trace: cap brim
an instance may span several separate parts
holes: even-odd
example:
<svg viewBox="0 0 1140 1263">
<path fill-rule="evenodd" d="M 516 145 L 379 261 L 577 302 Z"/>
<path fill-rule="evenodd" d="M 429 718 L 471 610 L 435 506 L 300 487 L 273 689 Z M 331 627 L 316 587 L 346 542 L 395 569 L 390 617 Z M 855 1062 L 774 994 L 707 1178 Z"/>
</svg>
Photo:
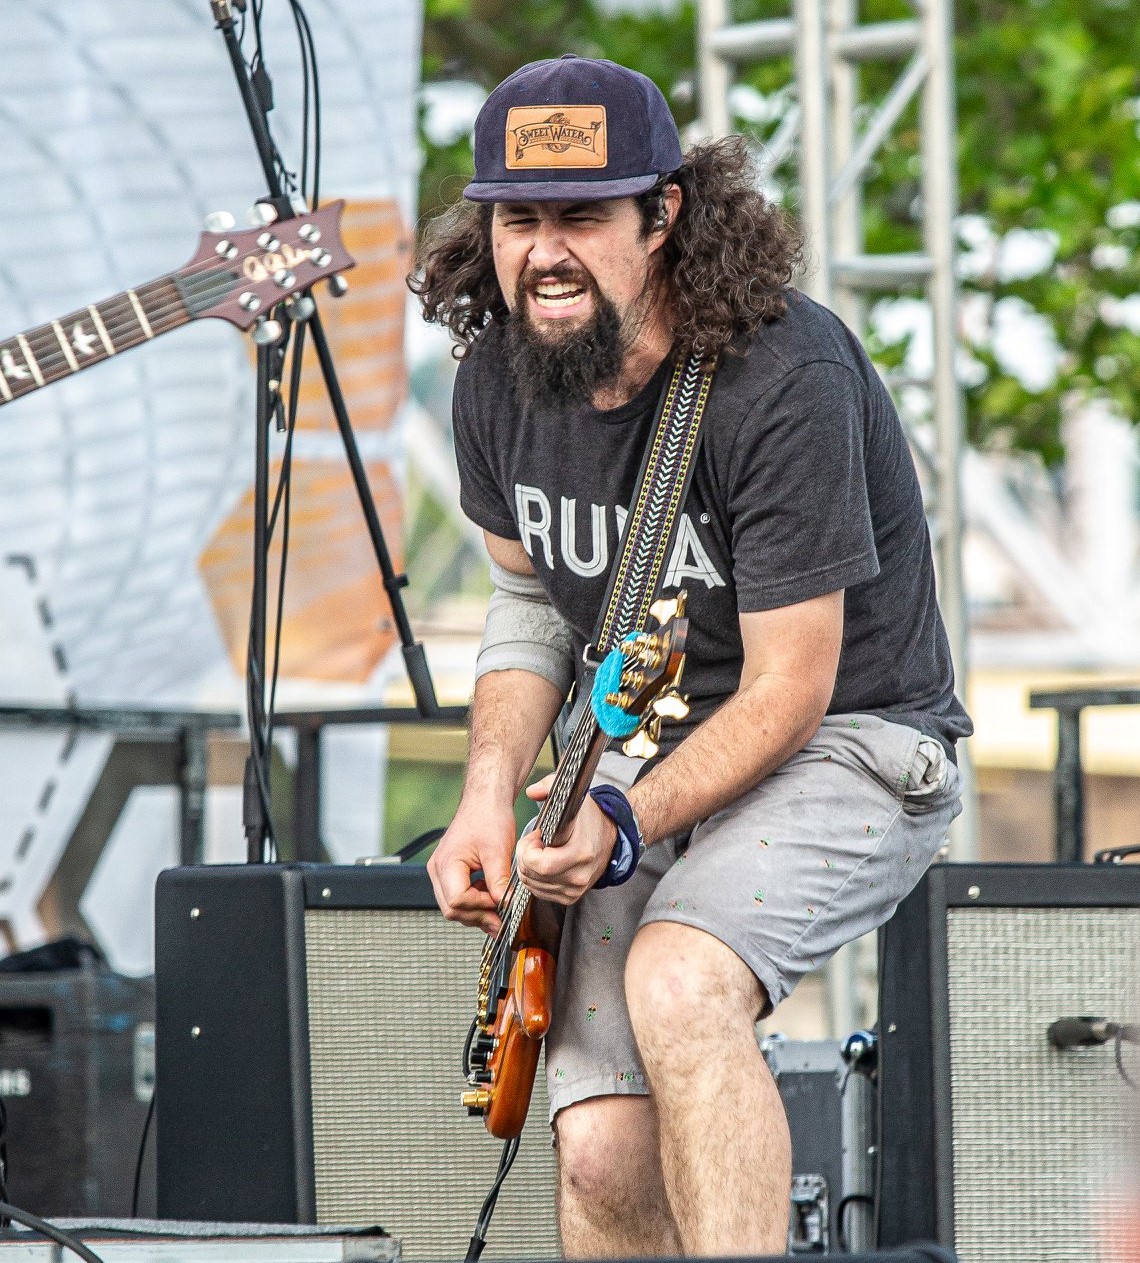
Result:
<svg viewBox="0 0 1140 1263">
<path fill-rule="evenodd" d="M 607 181 L 538 181 L 470 182 L 462 194 L 468 200 L 483 202 L 578 201 L 608 200 L 640 194 L 653 187 L 660 177 L 652 174 Z"/>
</svg>

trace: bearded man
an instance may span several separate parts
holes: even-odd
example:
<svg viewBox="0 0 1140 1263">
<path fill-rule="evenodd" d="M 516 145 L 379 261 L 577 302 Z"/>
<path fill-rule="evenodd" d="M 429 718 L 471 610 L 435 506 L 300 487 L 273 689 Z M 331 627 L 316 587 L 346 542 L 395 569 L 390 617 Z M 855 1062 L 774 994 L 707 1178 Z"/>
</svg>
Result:
<svg viewBox="0 0 1140 1263">
<path fill-rule="evenodd" d="M 754 1025 L 842 944 L 882 924 L 932 861 L 960 804 L 953 743 L 972 728 L 955 695 L 951 658 L 936 599 L 929 538 L 913 462 L 891 399 L 857 341 L 836 317 L 790 287 L 799 243 L 786 217 L 762 197 L 740 138 L 698 146 L 684 156 L 667 104 L 650 80 L 610 62 L 569 57 L 526 65 L 492 92 L 475 123 L 475 175 L 461 203 L 430 226 L 414 285 L 428 319 L 446 324 L 462 349 L 453 405 L 462 508 L 485 533 L 495 587 L 478 664 L 465 789 L 456 815 L 428 867 L 443 915 L 493 933 L 517 841 L 512 806 L 566 697 L 594 628 L 664 381 L 681 354 L 717 361 L 699 457 L 664 584 L 687 589 L 689 721 L 666 731 L 661 756 L 646 766 L 615 752 L 603 755 L 598 778 L 624 792 L 645 849 L 641 864 L 613 810 L 587 797 L 563 846 L 546 848 L 533 832 L 517 843 L 517 869 L 534 896 L 567 906 L 546 1064 L 559 1168 L 559 1216 L 564 1251 L 571 1256 L 782 1253 L 789 1215 L 790 1143 L 782 1106 L 755 1039 Z"/>
</svg>

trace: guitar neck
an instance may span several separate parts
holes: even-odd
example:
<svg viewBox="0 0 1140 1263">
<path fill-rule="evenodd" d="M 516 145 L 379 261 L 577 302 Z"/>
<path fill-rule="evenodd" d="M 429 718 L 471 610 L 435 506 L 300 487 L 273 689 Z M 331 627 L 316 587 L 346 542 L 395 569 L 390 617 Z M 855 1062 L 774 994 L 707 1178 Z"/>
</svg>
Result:
<svg viewBox="0 0 1140 1263">
<path fill-rule="evenodd" d="M 200 278 L 173 273 L 14 336 L 0 344 L 0 407 L 184 324 L 194 317 L 194 289 Z"/>
<path fill-rule="evenodd" d="M 546 846 L 556 846 L 561 844 L 565 830 L 573 821 L 589 789 L 591 779 L 606 744 L 605 734 L 601 731 L 591 708 L 587 706 L 566 746 L 558 766 L 550 792 L 539 813 L 537 825 Z"/>
<path fill-rule="evenodd" d="M 564 839 L 564 830 L 574 819 L 588 791 L 591 779 L 608 740 L 598 726 L 591 708 L 587 706 L 560 760 L 550 792 L 539 813 L 536 823 L 546 846 L 558 846 Z M 514 943 L 531 901 L 530 891 L 515 876 L 513 889 L 506 908 L 502 910 L 503 926 L 498 936 L 488 940 L 483 957 L 485 973 L 501 942 Z"/>
</svg>

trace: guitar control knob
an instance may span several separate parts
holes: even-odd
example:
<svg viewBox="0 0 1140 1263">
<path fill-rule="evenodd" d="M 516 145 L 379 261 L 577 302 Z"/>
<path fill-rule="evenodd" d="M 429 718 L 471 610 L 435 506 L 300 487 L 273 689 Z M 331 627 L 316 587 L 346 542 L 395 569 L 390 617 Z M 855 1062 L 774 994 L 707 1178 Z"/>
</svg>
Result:
<svg viewBox="0 0 1140 1263">
<path fill-rule="evenodd" d="M 488 1089 L 484 1087 L 479 1087 L 462 1093 L 461 1100 L 461 1105 L 473 1113 L 484 1113 L 490 1105 L 491 1095 Z"/>
<path fill-rule="evenodd" d="M 207 215 L 204 221 L 205 230 L 212 233 L 226 232 L 235 226 L 235 218 L 229 211 L 216 211 Z"/>
</svg>

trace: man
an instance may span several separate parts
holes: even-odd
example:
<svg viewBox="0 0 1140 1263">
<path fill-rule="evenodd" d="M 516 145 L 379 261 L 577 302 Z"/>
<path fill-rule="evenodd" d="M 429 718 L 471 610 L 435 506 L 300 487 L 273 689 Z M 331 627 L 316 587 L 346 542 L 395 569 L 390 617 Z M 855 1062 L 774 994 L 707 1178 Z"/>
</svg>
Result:
<svg viewBox="0 0 1140 1263">
<path fill-rule="evenodd" d="M 606 808 L 587 798 L 564 845 L 546 848 L 534 833 L 517 842 L 519 874 L 534 895 L 568 906 L 546 1062 L 559 1165 L 559 1219 L 568 1256 L 782 1253 L 788 1220 L 790 1145 L 780 1100 L 755 1043 L 754 1024 L 842 944 L 882 923 L 932 860 L 959 805 L 953 742 L 972 728 L 953 691 L 953 669 L 935 598 L 929 539 L 912 461 L 891 400 L 858 343 L 834 316 L 789 287 L 799 242 L 785 218 L 758 194 L 743 141 L 725 140 L 683 154 L 667 104 L 649 80 L 611 63 L 570 57 L 525 66 L 491 93 L 475 125 L 475 176 L 461 204 L 432 225 L 414 286 L 428 317 L 449 326 L 463 349 L 453 408 L 463 510 L 485 531 L 494 584 L 473 702 L 469 769 L 460 807 L 428 868 L 444 916 L 491 931 L 516 844 L 512 805 L 563 702 L 597 618 L 662 387 L 676 356 L 694 351 L 719 363 L 703 425 L 703 446 L 664 582 L 689 591 L 688 722 L 666 731 L 662 755 L 648 767 L 608 752 L 598 776 L 625 792 L 648 850 L 628 881 L 613 885 L 637 859 Z"/>
</svg>

